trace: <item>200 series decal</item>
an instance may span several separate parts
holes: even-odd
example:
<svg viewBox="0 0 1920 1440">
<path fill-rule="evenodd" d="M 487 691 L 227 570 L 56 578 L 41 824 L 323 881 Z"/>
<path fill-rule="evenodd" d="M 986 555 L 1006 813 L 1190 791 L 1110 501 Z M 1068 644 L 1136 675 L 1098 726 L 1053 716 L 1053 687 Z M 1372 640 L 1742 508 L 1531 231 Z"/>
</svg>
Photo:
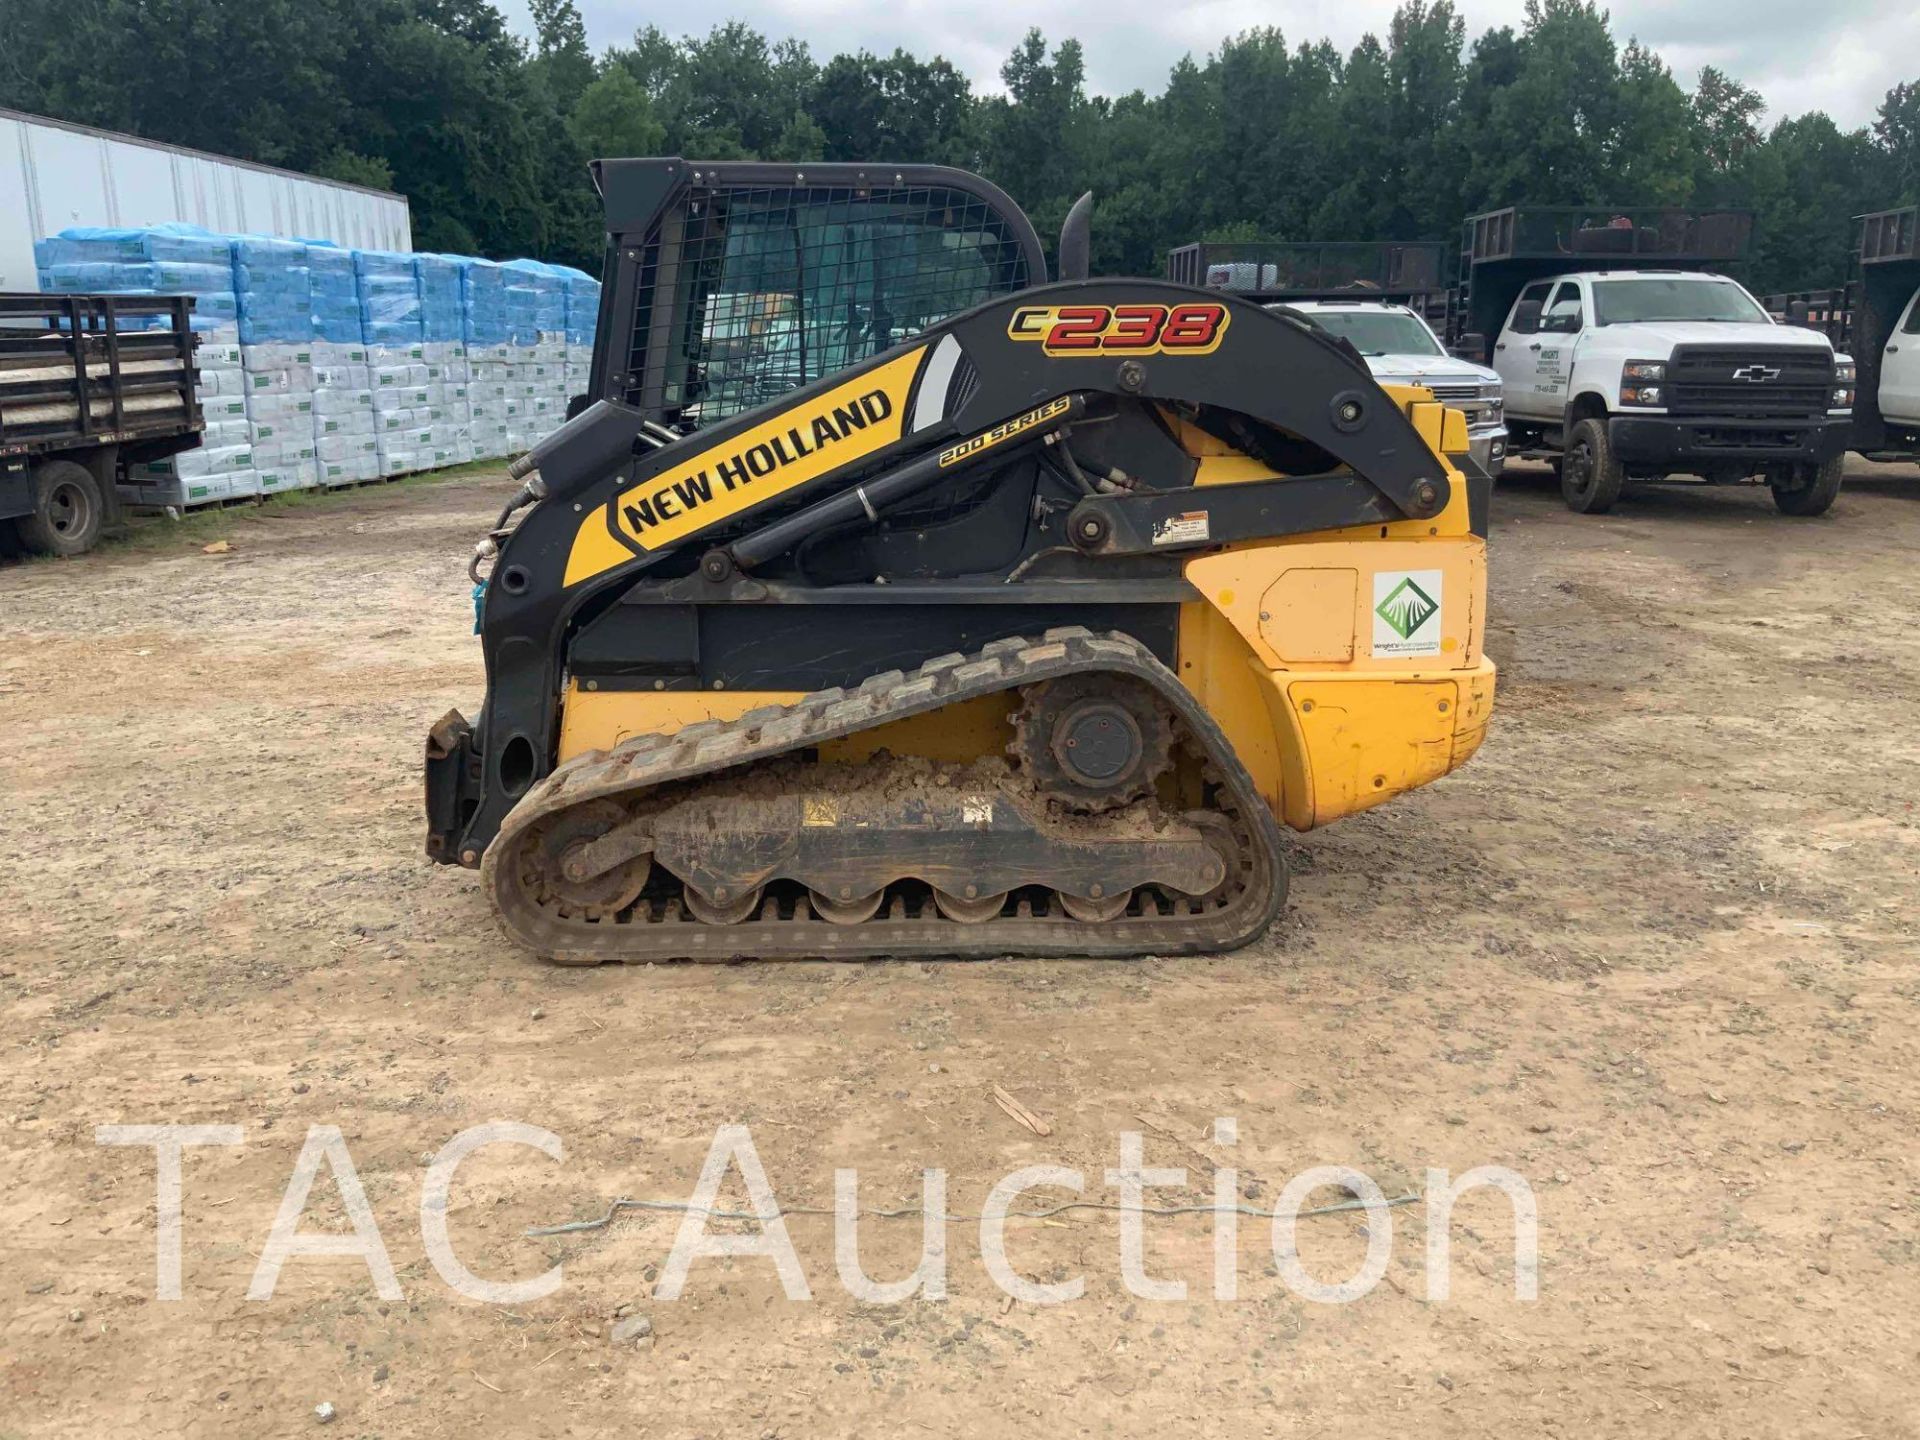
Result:
<svg viewBox="0 0 1920 1440">
<path fill-rule="evenodd" d="M 1066 397 L 1059 397 L 1044 405 L 1028 411 L 986 431 L 975 435 L 941 452 L 937 460 L 940 468 L 946 468 L 1025 432 L 1033 427 L 1066 411 L 1073 403 Z"/>
<path fill-rule="evenodd" d="M 1194 355 L 1211 353 L 1219 346 L 1232 317 L 1223 305 L 1192 302 L 1169 306 L 1156 304 L 1028 306 L 1015 309 L 1006 331 L 1011 340 L 1039 343 L 1048 356 L 1067 357 L 1103 353 L 1138 355 L 1162 353 Z"/>
</svg>

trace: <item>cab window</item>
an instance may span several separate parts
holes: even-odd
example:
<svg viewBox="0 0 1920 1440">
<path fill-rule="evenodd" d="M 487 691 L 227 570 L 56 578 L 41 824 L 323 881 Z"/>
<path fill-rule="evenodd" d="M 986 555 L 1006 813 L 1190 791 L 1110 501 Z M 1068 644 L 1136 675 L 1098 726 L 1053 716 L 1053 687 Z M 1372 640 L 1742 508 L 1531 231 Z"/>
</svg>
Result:
<svg viewBox="0 0 1920 1440">
<path fill-rule="evenodd" d="M 1917 292 L 1910 307 L 1902 332 L 1911 335 L 1920 335 L 1920 292 Z"/>
<path fill-rule="evenodd" d="M 1523 290 L 1516 303 L 1515 315 L 1511 328 L 1517 334 L 1535 334 L 1540 327 L 1536 324 L 1523 324 L 1518 315 L 1518 306 L 1529 301 L 1539 304 L 1544 312 L 1552 282 L 1537 282 Z"/>
<path fill-rule="evenodd" d="M 1579 332 L 1583 324 L 1582 303 L 1578 284 L 1574 282 L 1562 282 L 1546 307 L 1541 326 L 1542 332 L 1551 333 L 1570 334 Z"/>
</svg>

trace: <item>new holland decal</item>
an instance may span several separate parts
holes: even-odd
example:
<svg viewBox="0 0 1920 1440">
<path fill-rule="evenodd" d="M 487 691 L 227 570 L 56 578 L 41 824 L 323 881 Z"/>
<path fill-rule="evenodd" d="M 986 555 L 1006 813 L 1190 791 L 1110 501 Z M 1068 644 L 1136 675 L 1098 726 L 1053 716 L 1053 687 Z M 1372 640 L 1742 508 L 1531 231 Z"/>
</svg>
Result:
<svg viewBox="0 0 1920 1440">
<path fill-rule="evenodd" d="M 1049 357 L 1068 357 L 1095 354 L 1146 355 L 1150 354 L 1201 355 L 1216 351 L 1229 326 L 1231 314 L 1220 304 L 1194 302 L 1168 306 L 1158 304 L 1026 306 L 1014 310 L 1006 330 L 1011 340 L 1038 343 Z"/>
<path fill-rule="evenodd" d="M 634 558 L 634 549 L 656 551 L 890 445 L 902 438 L 908 395 L 926 349 L 921 347 L 868 371 L 628 487 L 609 503 L 584 517 L 570 554 L 565 583 L 570 586 Z"/>
</svg>

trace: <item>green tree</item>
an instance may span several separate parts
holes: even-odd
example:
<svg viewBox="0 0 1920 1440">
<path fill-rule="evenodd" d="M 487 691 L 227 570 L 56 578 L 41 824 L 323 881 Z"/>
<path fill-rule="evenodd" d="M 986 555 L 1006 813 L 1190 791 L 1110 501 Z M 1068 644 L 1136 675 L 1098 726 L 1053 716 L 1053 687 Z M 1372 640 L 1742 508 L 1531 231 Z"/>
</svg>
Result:
<svg viewBox="0 0 1920 1440">
<path fill-rule="evenodd" d="M 660 154 L 666 138 L 665 126 L 654 114 L 649 96 L 627 68 L 613 63 L 584 89 L 568 120 L 568 128 L 580 151 L 591 158 L 619 158 Z"/>
<path fill-rule="evenodd" d="M 786 125 L 771 143 L 765 158 L 774 160 L 800 162 L 825 160 L 828 141 L 824 131 L 805 110 L 795 109 Z"/>
<path fill-rule="evenodd" d="M 1043 238 L 1050 243 L 1069 206 L 1089 181 L 1084 140 L 1090 108 L 1084 93 L 1084 60 L 1078 41 L 1063 40 L 1050 55 L 1041 31 L 1032 29 L 1000 70 L 1009 95 L 986 100 L 985 131 L 989 173 L 1025 203 Z"/>
<path fill-rule="evenodd" d="M 1878 111 L 1872 128 L 1873 136 L 1886 162 L 1887 184 L 1885 205 L 1920 202 L 1920 82 L 1898 84 L 1888 91 Z"/>
<path fill-rule="evenodd" d="M 1388 121 L 1392 92 L 1387 53 L 1376 37 L 1366 34 L 1347 59 L 1335 104 L 1336 128 L 1333 151 L 1337 180 L 1313 213 L 1310 234 L 1299 237 L 1337 240 L 1366 239 L 1384 235 L 1393 203 L 1391 184 L 1398 160 Z"/>
<path fill-rule="evenodd" d="M 1393 175 L 1385 233 L 1388 238 L 1411 239 L 1448 234 L 1459 218 L 1457 212 L 1465 165 L 1458 124 L 1465 24 L 1450 0 L 1407 0 L 1394 14 L 1388 35 L 1389 131 L 1393 147 Z"/>
<path fill-rule="evenodd" d="M 808 109 L 826 137 L 827 159 L 847 161 L 885 161 L 951 164 L 970 167 L 979 164 L 972 89 L 965 76 L 943 58 L 924 63 L 900 50 L 883 59 L 865 51 L 833 57 L 819 72 Z"/>
<path fill-rule="evenodd" d="M 1704 198 L 1727 204 L 1740 192 L 1740 175 L 1762 143 L 1759 122 L 1767 107 L 1760 94 L 1710 66 L 1702 68 L 1692 102 L 1698 151 L 1702 165 L 1701 186 Z"/>
<path fill-rule="evenodd" d="M 537 56 L 532 65 L 559 101 L 564 113 L 595 79 L 595 64 L 588 48 L 584 23 L 574 0 L 530 0 L 530 9 L 537 36 Z"/>
<path fill-rule="evenodd" d="M 585 168 L 594 156 L 679 152 L 692 158 L 938 162 L 979 170 L 1009 191 L 1050 241 L 1068 205 L 1084 188 L 1095 191 L 1094 262 L 1105 271 L 1158 271 L 1168 249 L 1203 235 L 1310 239 L 1451 237 L 1464 214 L 1511 203 L 1748 205 L 1759 213 L 1755 284 L 1790 289 L 1842 279 L 1855 238 L 1851 215 L 1920 198 L 1920 81 L 1890 89 L 1872 126 L 1847 133 L 1816 112 L 1763 128 L 1764 103 L 1753 89 L 1709 67 L 1688 96 L 1658 54 L 1634 41 L 1620 48 L 1595 0 L 1529 0 L 1523 25 L 1467 37 L 1457 0 L 1403 0 L 1385 31 L 1342 55 L 1321 37 L 1289 42 L 1271 27 L 1226 37 L 1210 55 L 1174 57 L 1158 93 L 1089 96 L 1079 42 L 1029 32 L 1005 61 L 1005 95 L 976 96 L 961 71 L 941 56 L 838 54 L 819 64 L 806 47 L 735 22 L 677 38 L 651 24 L 595 61 L 576 0 L 528 0 L 535 40 L 519 41 L 492 0 L 0 0 L 0 105 L 405 192 L 422 247 L 593 263 L 602 243 L 600 209 Z"/>
<path fill-rule="evenodd" d="M 322 177 L 377 190 L 390 190 L 395 182 L 391 167 L 385 159 L 361 155 L 342 147 L 337 147 L 326 155 L 315 165 L 313 173 Z"/>
<path fill-rule="evenodd" d="M 1474 157 L 1469 183 L 1482 204 L 1578 204 L 1607 199 L 1613 142 L 1619 121 L 1618 65 L 1606 17 L 1590 0 L 1528 0 L 1525 26 L 1515 43 L 1498 31 L 1485 59 L 1510 70 L 1489 96 L 1472 142 Z"/>
<path fill-rule="evenodd" d="M 1606 198 L 1633 205 L 1682 206 L 1692 198 L 1694 184 L 1695 133 L 1688 99 L 1659 55 L 1630 40 L 1619 61 L 1619 123 L 1612 150 L 1613 193 Z"/>
<path fill-rule="evenodd" d="M 1852 216 L 1869 207 L 1860 198 L 1872 192 L 1880 159 L 1865 129 L 1844 133 L 1825 115 L 1818 112 L 1781 121 L 1753 152 L 1744 168 L 1745 187 L 1738 200 L 1756 210 L 1756 255 L 1748 279 L 1760 293 L 1843 284 L 1850 277 L 1858 235 Z"/>
</svg>

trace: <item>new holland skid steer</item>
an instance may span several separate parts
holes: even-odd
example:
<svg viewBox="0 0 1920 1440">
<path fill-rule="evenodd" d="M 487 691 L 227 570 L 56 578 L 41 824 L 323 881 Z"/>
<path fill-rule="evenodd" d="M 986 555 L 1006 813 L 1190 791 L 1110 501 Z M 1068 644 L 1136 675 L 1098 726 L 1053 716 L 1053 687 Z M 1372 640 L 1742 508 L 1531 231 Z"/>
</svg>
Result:
<svg viewBox="0 0 1920 1440">
<path fill-rule="evenodd" d="M 596 163 L 610 237 L 589 405 L 513 468 L 526 485 L 476 554 L 488 690 L 477 722 L 449 713 L 427 739 L 428 854 L 479 870 L 502 923 L 536 953 L 566 961 L 812 957 L 1174 954 L 1232 948 L 1258 936 L 1283 906 L 1288 876 L 1281 830 L 1322 825 L 1443 775 L 1475 752 L 1490 716 L 1495 671 L 1483 652 L 1487 478 L 1469 458 L 1465 419 L 1419 390 L 1382 391 L 1359 358 L 1307 323 L 1221 295 L 1145 279 L 1087 279 L 1087 200 L 1068 217 L 1055 284 L 1028 218 L 995 186 L 950 168 L 640 160 Z"/>
</svg>

